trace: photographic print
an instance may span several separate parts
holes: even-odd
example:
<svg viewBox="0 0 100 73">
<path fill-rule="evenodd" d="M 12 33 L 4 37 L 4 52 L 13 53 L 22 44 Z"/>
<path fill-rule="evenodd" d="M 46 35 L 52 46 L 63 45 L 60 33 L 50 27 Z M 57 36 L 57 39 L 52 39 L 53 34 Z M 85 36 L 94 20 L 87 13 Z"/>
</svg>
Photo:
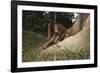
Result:
<svg viewBox="0 0 100 73">
<path fill-rule="evenodd" d="M 29 71 L 46 70 L 65 69 L 76 68 L 95 67 L 97 66 L 97 31 L 97 11 L 96 13 L 97 9 L 96 6 L 83 5 L 65 4 L 50 3 L 34 2 L 16 1 L 12 1 L 12 46 L 12 68 L 12 72 L 23 71 Z"/>
<path fill-rule="evenodd" d="M 80 59 L 78 60 L 85 59 L 90 59 L 90 14 L 88 13 L 84 13 L 66 12 L 58 12 L 40 11 L 22 11 L 23 17 L 22 16 L 23 21 L 22 34 L 22 60 L 23 62 L 40 61 L 48 61 L 65 60 L 75 60 Z"/>
</svg>

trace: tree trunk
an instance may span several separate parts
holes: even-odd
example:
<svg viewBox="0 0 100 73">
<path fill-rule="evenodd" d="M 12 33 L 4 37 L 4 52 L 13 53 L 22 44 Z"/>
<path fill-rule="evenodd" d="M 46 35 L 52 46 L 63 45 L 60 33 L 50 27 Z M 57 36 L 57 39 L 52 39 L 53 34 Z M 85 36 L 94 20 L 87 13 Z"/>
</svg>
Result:
<svg viewBox="0 0 100 73">
<path fill-rule="evenodd" d="M 69 31 L 72 36 L 69 37 L 64 39 L 64 40 L 50 47 L 49 47 L 40 53 L 45 54 L 52 54 L 60 51 L 63 50 L 67 49 L 73 51 L 73 52 L 77 51 L 81 49 L 90 49 L 90 15 L 88 14 L 80 14 L 77 18 L 75 23 L 73 25 L 69 30 Z"/>
</svg>

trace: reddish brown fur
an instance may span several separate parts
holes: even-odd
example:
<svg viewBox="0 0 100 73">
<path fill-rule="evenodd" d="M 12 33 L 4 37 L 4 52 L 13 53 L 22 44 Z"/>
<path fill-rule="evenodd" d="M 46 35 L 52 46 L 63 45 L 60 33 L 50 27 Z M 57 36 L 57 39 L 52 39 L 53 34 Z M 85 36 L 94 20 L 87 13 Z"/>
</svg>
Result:
<svg viewBox="0 0 100 73">
<path fill-rule="evenodd" d="M 50 30 L 49 34 L 50 33 L 48 40 L 43 46 L 43 48 L 46 48 L 49 44 L 53 43 L 54 44 L 58 43 L 60 41 L 64 40 L 65 38 L 70 36 L 67 31 L 67 29 L 61 24 L 57 23 L 55 24 L 50 24 L 49 28 L 47 29 L 51 29 Z"/>
</svg>

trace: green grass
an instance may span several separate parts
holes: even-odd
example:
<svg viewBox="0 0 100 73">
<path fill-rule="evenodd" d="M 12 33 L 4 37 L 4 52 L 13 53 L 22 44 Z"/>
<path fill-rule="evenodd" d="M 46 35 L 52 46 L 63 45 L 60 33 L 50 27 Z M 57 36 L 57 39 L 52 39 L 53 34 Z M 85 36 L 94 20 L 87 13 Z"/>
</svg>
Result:
<svg viewBox="0 0 100 73">
<path fill-rule="evenodd" d="M 90 53 L 89 49 L 81 49 L 78 51 L 73 52 L 70 50 L 65 49 L 67 50 L 62 50 L 56 53 L 44 54 L 40 55 L 40 58 L 39 56 L 38 60 L 43 61 L 47 61 L 50 60 L 48 61 L 61 60 L 76 60 L 89 59 L 90 57 Z"/>
<path fill-rule="evenodd" d="M 30 31 L 23 31 L 23 35 L 22 38 L 23 36 L 22 43 L 22 61 L 25 62 L 30 61 L 34 61 L 37 59 L 35 58 L 37 53 L 38 52 L 41 50 L 40 48 L 46 40 L 46 37 L 39 33 L 34 32 Z"/>
<path fill-rule="evenodd" d="M 62 60 L 74 60 L 89 59 L 90 57 L 90 50 L 88 49 L 80 49 L 79 51 L 73 52 L 69 50 L 63 50 L 59 52 L 52 54 L 45 55 L 41 55 L 41 51 L 45 50 L 41 48 L 40 48 L 46 41 L 46 36 L 43 36 L 42 34 L 30 31 L 23 31 L 23 41 L 22 45 L 23 43 L 22 47 L 23 45 L 22 52 L 22 61 L 24 62 L 39 61 L 47 61 Z"/>
</svg>

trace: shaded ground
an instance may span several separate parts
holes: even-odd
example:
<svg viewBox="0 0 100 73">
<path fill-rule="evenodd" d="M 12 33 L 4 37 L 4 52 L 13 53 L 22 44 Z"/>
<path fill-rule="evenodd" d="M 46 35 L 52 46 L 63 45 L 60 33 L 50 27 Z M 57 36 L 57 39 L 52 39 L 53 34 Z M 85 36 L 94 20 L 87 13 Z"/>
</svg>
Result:
<svg viewBox="0 0 100 73">
<path fill-rule="evenodd" d="M 44 39 L 47 38 L 39 33 L 34 32 L 30 31 L 23 31 L 23 38 L 22 45 L 23 43 L 22 54 L 22 60 L 26 62 L 27 61 L 34 61 L 37 59 L 35 58 L 37 53 L 38 52 L 42 50 L 40 48 L 46 40 Z"/>
<path fill-rule="evenodd" d="M 41 52 L 45 50 L 41 48 L 40 48 L 46 41 L 46 36 L 43 36 L 42 34 L 30 31 L 23 31 L 23 42 L 22 45 L 23 43 L 22 47 L 23 45 L 22 52 L 22 61 L 24 62 L 39 61 L 47 61 L 62 60 L 70 60 L 85 59 L 89 59 L 90 57 L 90 53 L 89 49 L 82 49 L 78 51 L 74 52 L 73 52 L 69 50 L 62 50 L 58 52 L 54 52 L 51 54 L 45 53 L 45 54 Z"/>
</svg>

